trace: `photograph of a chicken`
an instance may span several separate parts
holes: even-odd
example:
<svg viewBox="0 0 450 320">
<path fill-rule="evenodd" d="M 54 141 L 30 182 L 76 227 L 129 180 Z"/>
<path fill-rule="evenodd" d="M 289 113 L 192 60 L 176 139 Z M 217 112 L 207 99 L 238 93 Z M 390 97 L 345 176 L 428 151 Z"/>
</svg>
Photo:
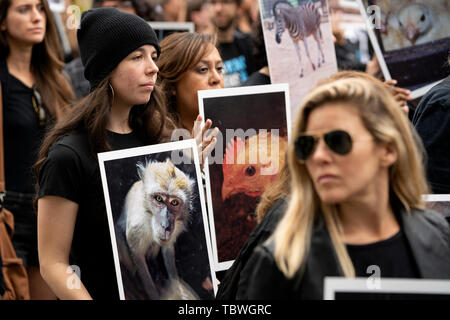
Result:
<svg viewBox="0 0 450 320">
<path fill-rule="evenodd" d="M 211 119 L 214 126 L 219 129 L 218 141 L 205 169 L 206 192 L 215 267 L 217 271 L 226 270 L 233 262 L 257 224 L 255 211 L 264 192 L 274 183 L 285 162 L 287 143 L 289 134 L 290 112 L 289 93 L 288 84 L 259 85 L 258 86 L 199 91 L 199 109 L 204 119 Z"/>
<path fill-rule="evenodd" d="M 244 140 L 238 137 L 229 142 L 224 155 L 223 170 L 222 199 L 223 201 L 237 194 L 242 193 L 250 197 L 258 197 L 263 193 L 265 189 L 276 177 L 280 168 L 284 165 L 285 159 L 285 151 L 287 148 L 287 137 L 280 137 L 269 132 L 260 133 Z M 251 220 L 251 216 L 246 219 Z"/>
<path fill-rule="evenodd" d="M 381 12 L 381 27 L 380 32 L 383 45 L 385 51 L 389 51 L 401 49 L 434 41 L 450 37 L 450 1 L 445 0 L 376 0 L 371 2 L 380 8 Z"/>
</svg>

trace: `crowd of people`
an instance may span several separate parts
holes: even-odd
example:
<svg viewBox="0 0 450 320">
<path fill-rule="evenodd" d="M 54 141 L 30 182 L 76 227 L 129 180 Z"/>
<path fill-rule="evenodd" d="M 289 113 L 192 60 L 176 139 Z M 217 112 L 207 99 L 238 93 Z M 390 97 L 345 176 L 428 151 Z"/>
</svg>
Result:
<svg viewBox="0 0 450 320">
<path fill-rule="evenodd" d="M 82 13 L 72 60 L 65 61 L 54 19 L 47 0 L 0 0 L 0 71 L 3 123 L 3 141 L 6 191 L 1 205 L 14 214 L 15 228 L 11 243 L 26 268 L 31 299 L 80 299 L 115 300 L 119 297 L 97 153 L 168 142 L 174 129 L 187 129 L 196 140 L 201 158 L 206 158 L 214 148 L 216 141 L 213 121 L 200 117 L 197 92 L 203 90 L 271 83 L 257 0 L 94 0 L 92 8 Z M 380 79 L 379 69 L 371 70 L 371 62 L 366 65 L 343 63 L 340 72 L 320 82 L 304 97 L 294 124 L 285 162 L 277 178 L 261 197 L 257 210 L 258 224 L 232 266 L 220 280 L 217 299 L 322 299 L 324 276 L 366 276 L 367 265 L 380 265 L 383 277 L 450 279 L 450 226 L 442 215 L 426 209 L 422 194 L 450 194 L 450 155 L 448 145 L 450 137 L 450 76 L 426 94 L 415 109 L 409 91 L 395 86 L 395 80 Z M 196 32 L 173 33 L 160 41 L 148 21 L 194 22 Z M 82 270 L 81 287 L 67 288 L 68 268 L 75 263 Z M 341 30 L 335 27 L 336 47 L 343 43 Z M 6 290 L 0 268 L 0 296 Z"/>
</svg>

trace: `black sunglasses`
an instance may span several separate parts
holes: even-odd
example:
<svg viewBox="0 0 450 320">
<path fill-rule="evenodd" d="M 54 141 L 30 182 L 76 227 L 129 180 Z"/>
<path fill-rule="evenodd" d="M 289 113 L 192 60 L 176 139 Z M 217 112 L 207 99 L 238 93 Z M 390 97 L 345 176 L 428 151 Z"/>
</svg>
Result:
<svg viewBox="0 0 450 320">
<path fill-rule="evenodd" d="M 341 130 L 335 130 L 319 135 L 301 135 L 295 139 L 295 154 L 298 159 L 302 161 L 306 161 L 313 152 L 320 138 L 323 137 L 324 140 L 329 149 L 335 153 L 341 155 L 346 155 L 351 151 L 352 147 L 352 139 L 349 133 L 345 131 Z"/>
</svg>

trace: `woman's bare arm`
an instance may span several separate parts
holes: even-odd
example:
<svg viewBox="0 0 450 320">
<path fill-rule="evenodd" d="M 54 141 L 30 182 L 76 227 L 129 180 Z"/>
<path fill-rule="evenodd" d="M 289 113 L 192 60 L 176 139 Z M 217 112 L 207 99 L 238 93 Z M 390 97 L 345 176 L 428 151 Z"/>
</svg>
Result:
<svg viewBox="0 0 450 320">
<path fill-rule="evenodd" d="M 38 200 L 38 247 L 40 267 L 40 271 L 42 276 L 58 298 L 66 300 L 88 300 L 92 299 L 76 274 L 72 272 L 69 267 L 69 257 L 78 209 L 78 204 L 64 198 L 55 196 L 45 196 Z"/>
</svg>

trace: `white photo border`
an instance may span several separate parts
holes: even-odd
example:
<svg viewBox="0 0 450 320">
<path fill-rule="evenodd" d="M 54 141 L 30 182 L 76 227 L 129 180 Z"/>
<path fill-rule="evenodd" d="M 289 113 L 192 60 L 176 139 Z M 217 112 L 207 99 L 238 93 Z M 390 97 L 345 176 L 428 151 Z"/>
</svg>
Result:
<svg viewBox="0 0 450 320">
<path fill-rule="evenodd" d="M 450 202 L 450 194 L 426 194 L 422 196 L 424 201 L 429 202 Z"/>
<path fill-rule="evenodd" d="M 429 294 L 446 294 L 450 295 L 450 280 L 432 279 L 416 279 L 394 278 L 379 278 L 379 288 L 371 288 L 368 284 L 371 278 L 358 277 L 351 279 L 343 277 L 325 277 L 324 282 L 324 300 L 335 300 L 335 296 L 336 292 L 351 292 L 374 293 L 394 293 Z"/>
</svg>

